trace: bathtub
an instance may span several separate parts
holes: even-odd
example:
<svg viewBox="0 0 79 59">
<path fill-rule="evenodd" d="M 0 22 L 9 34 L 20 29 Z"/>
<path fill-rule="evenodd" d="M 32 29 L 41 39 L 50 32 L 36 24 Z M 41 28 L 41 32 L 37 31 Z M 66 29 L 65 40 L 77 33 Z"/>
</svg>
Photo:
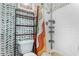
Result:
<svg viewBox="0 0 79 59">
<path fill-rule="evenodd" d="M 42 53 L 41 57 L 42 56 L 62 56 L 64 55 L 60 52 L 55 50 L 50 50 L 52 51 L 49 51 Z"/>
</svg>

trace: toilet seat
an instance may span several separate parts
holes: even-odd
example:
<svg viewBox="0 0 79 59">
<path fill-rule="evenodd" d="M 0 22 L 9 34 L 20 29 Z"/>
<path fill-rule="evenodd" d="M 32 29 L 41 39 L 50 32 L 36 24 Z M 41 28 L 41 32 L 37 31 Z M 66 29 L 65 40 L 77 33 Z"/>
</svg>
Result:
<svg viewBox="0 0 79 59">
<path fill-rule="evenodd" d="M 23 55 L 24 56 L 36 56 L 36 54 L 32 52 L 30 52 Z"/>
</svg>

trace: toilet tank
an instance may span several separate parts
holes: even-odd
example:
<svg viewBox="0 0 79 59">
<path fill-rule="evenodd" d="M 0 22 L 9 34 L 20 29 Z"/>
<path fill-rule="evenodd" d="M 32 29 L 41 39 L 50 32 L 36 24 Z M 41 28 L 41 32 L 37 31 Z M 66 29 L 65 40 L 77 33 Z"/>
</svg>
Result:
<svg viewBox="0 0 79 59">
<path fill-rule="evenodd" d="M 19 53 L 24 54 L 31 52 L 33 50 L 33 46 L 34 40 L 26 40 L 22 41 L 19 41 L 17 42 L 18 46 Z"/>
</svg>

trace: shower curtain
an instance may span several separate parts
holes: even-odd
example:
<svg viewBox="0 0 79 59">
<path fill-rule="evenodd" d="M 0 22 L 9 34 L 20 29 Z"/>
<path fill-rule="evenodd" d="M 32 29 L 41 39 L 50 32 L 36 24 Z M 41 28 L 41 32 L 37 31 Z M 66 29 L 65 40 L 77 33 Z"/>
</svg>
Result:
<svg viewBox="0 0 79 59">
<path fill-rule="evenodd" d="M 45 29 L 45 25 L 43 13 L 43 7 L 41 6 L 36 7 L 38 8 L 37 11 L 38 12 L 37 15 L 37 20 L 36 18 L 38 26 L 37 27 L 37 35 L 35 41 L 36 39 L 35 44 L 36 44 L 35 49 L 36 47 L 35 51 L 38 56 L 39 56 L 44 52 L 46 51 L 46 38 Z"/>
</svg>

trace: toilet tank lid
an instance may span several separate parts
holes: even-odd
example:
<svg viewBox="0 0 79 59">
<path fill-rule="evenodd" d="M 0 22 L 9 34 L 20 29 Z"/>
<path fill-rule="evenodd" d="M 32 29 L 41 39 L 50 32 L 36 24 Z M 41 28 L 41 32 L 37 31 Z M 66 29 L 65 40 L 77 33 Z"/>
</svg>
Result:
<svg viewBox="0 0 79 59">
<path fill-rule="evenodd" d="M 33 44 L 34 40 L 24 40 L 22 41 L 18 41 L 17 43 L 19 44 L 30 43 L 32 42 Z"/>
</svg>

